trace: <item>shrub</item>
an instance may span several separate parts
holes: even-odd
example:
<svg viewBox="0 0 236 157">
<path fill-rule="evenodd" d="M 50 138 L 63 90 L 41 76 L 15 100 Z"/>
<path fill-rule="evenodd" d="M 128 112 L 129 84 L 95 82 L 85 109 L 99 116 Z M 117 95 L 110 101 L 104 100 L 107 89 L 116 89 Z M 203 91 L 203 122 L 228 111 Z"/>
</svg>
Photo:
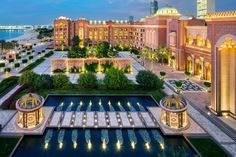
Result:
<svg viewBox="0 0 236 157">
<path fill-rule="evenodd" d="M 40 58 L 38 59 L 34 62 L 30 64 L 20 71 L 20 73 L 25 71 L 32 70 L 33 69 L 44 61 L 46 60 L 44 58 Z"/>
<path fill-rule="evenodd" d="M 39 55 L 42 53 L 40 52 L 36 53 Z"/>
<path fill-rule="evenodd" d="M 97 86 L 97 78 L 95 74 L 91 72 L 86 72 L 88 73 L 81 74 L 78 80 L 78 85 L 81 87 L 89 88 L 93 88 Z"/>
<path fill-rule="evenodd" d="M 188 80 L 191 75 L 191 73 L 187 71 L 183 74 L 187 77 Z"/>
<path fill-rule="evenodd" d="M 9 73 L 11 70 L 11 68 L 5 68 L 4 71 L 5 73 Z"/>
<path fill-rule="evenodd" d="M 69 69 L 69 72 L 72 73 L 78 73 L 82 72 L 82 68 L 72 67 L 74 68 Z"/>
<path fill-rule="evenodd" d="M 17 56 L 16 59 L 19 60 L 21 59 L 21 56 Z"/>
<path fill-rule="evenodd" d="M 107 62 L 103 64 L 101 64 L 101 72 L 105 73 L 106 72 L 113 67 L 113 63 Z"/>
<path fill-rule="evenodd" d="M 182 82 L 180 81 L 175 81 L 175 85 L 177 89 L 181 89 L 182 87 Z"/>
<path fill-rule="evenodd" d="M 22 62 L 24 64 L 28 62 L 28 60 L 27 59 L 23 59 Z"/>
<path fill-rule="evenodd" d="M 128 85 L 129 80 L 128 79 L 125 75 L 123 71 L 118 69 L 112 68 L 110 70 L 105 73 L 105 75 L 104 82 L 107 88 L 114 89 L 120 89 L 127 88 L 129 84 Z"/>
<path fill-rule="evenodd" d="M 160 72 L 160 76 L 165 77 L 166 76 L 166 72 L 162 71 Z"/>
<path fill-rule="evenodd" d="M 20 67 L 20 63 L 15 63 L 14 67 L 15 65 L 15 68 L 19 68 Z"/>
<path fill-rule="evenodd" d="M 29 56 L 28 59 L 31 60 L 33 59 L 33 56 Z"/>
<path fill-rule="evenodd" d="M 40 75 L 37 74 L 31 71 L 27 71 L 23 72 L 18 81 L 19 84 L 21 85 L 25 84 L 23 85 L 26 85 L 35 90 L 42 88 L 43 88 L 41 84 L 41 79 Z"/>
<path fill-rule="evenodd" d="M 91 64 L 85 63 L 85 67 L 86 71 L 91 72 L 97 72 L 98 70 L 98 63 L 89 63 Z"/>
<path fill-rule="evenodd" d="M 5 67 L 5 63 L 0 63 L 0 68 L 1 68 Z"/>
<path fill-rule="evenodd" d="M 9 88 L 17 83 L 18 79 L 19 78 L 15 76 L 11 76 L 1 81 L 0 86 L 0 93 L 2 93 Z"/>
<path fill-rule="evenodd" d="M 31 53 L 32 52 L 27 52 L 27 55 L 30 55 Z"/>
<path fill-rule="evenodd" d="M 43 88 L 47 89 L 51 89 L 53 86 L 53 81 L 51 76 L 49 75 L 44 74 L 42 75 L 41 76 L 41 84 Z"/>
<path fill-rule="evenodd" d="M 47 51 L 43 50 L 42 49 L 42 53 L 45 53 Z"/>
<path fill-rule="evenodd" d="M 14 59 L 9 59 L 9 63 L 13 63 L 14 61 Z"/>
<path fill-rule="evenodd" d="M 71 87 L 71 84 L 68 77 L 67 76 L 62 74 L 57 74 L 59 75 L 56 75 L 52 77 L 54 89 L 55 88 L 67 89 Z"/>
<path fill-rule="evenodd" d="M 210 88 L 211 87 L 211 83 L 209 82 L 204 82 L 204 86 L 207 88 Z"/>
<path fill-rule="evenodd" d="M 65 71 L 65 69 L 56 69 L 52 72 L 57 73 L 64 73 Z"/>
<path fill-rule="evenodd" d="M 162 88 L 162 87 L 164 83 L 163 81 L 159 79 L 159 77 L 150 71 L 142 70 L 136 75 L 136 82 L 142 87 L 146 89 L 158 89 Z"/>
<path fill-rule="evenodd" d="M 131 66 L 127 66 L 121 70 L 125 73 L 131 73 L 132 69 L 132 67 Z"/>
<path fill-rule="evenodd" d="M 137 49 L 133 48 L 130 50 L 131 55 L 132 54 L 139 55 L 139 51 Z"/>
</svg>

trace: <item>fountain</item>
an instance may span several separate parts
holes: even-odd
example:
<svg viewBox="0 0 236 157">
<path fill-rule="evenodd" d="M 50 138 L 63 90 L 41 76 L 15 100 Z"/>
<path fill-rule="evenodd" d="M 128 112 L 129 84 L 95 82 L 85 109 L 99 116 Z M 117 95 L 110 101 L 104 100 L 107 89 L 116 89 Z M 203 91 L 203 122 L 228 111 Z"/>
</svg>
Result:
<svg viewBox="0 0 236 157">
<path fill-rule="evenodd" d="M 118 151 L 119 150 L 121 149 L 121 145 L 123 144 L 123 140 L 122 131 L 120 130 L 116 130 L 117 141 L 116 146 Z"/>
<path fill-rule="evenodd" d="M 113 112 L 115 111 L 114 107 L 111 105 L 109 105 L 109 110 Z M 109 103 L 108 102 L 108 104 L 109 104 Z"/>
<path fill-rule="evenodd" d="M 50 141 L 51 141 L 51 139 L 53 135 L 53 130 L 48 130 L 45 136 L 45 143 L 44 148 L 47 149 Z"/>
<path fill-rule="evenodd" d="M 102 102 L 100 98 L 99 100 L 99 106 L 103 105 L 102 104 Z"/>
<path fill-rule="evenodd" d="M 58 107 L 57 105 L 56 111 L 62 111 L 63 105 L 64 107 L 64 102 L 62 102 Z"/>
<path fill-rule="evenodd" d="M 139 132 L 141 136 L 145 143 L 146 149 L 149 150 L 150 150 L 150 147 L 151 139 L 148 132 L 146 131 L 148 130 L 139 130 Z"/>
<path fill-rule="evenodd" d="M 90 130 L 85 130 L 85 141 L 86 139 L 88 149 L 91 150 L 92 149 L 91 136 Z"/>
<path fill-rule="evenodd" d="M 72 110 L 72 108 L 74 104 L 73 102 L 70 102 L 70 104 L 67 108 L 66 110 L 67 112 Z"/>
<path fill-rule="evenodd" d="M 136 112 L 137 110 L 132 106 L 130 102 L 127 103 L 127 104 L 131 112 Z"/>
<path fill-rule="evenodd" d="M 132 149 L 135 149 L 135 145 L 137 144 L 137 140 L 134 130 L 128 130 L 128 134 L 131 144 Z"/>
<path fill-rule="evenodd" d="M 92 105 L 91 99 L 88 106 L 87 105 L 87 110 L 85 111 L 91 111 Z"/>
<path fill-rule="evenodd" d="M 77 147 L 77 143 L 78 133 L 76 129 L 75 128 L 72 132 L 72 141 L 74 149 L 78 148 Z"/>
<path fill-rule="evenodd" d="M 139 109 L 141 112 L 145 112 L 146 111 L 144 107 L 138 102 L 137 103 L 137 104 L 139 108 Z"/>
<path fill-rule="evenodd" d="M 153 130 L 151 131 L 154 138 L 160 145 L 160 148 L 163 149 L 164 149 L 165 145 L 164 143 L 164 139 L 160 133 L 160 132 L 157 131 L 157 130 Z"/>
<path fill-rule="evenodd" d="M 108 130 L 106 129 L 102 129 L 101 132 L 101 136 L 102 146 L 103 150 L 105 150 L 107 146 L 108 142 L 109 144 L 109 139 Z"/>
<path fill-rule="evenodd" d="M 65 133 L 65 130 L 63 129 L 59 131 L 58 136 L 59 149 L 62 149 L 63 145 L 63 141 Z"/>
<path fill-rule="evenodd" d="M 117 103 L 120 110 L 120 111 L 125 112 L 126 111 L 121 104 L 120 101 Z"/>
</svg>

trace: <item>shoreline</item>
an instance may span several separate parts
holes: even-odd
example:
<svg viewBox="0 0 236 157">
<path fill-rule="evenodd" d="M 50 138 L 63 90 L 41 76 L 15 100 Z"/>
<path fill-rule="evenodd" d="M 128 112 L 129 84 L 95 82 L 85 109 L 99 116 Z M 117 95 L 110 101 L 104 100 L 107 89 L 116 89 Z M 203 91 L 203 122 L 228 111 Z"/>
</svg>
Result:
<svg viewBox="0 0 236 157">
<path fill-rule="evenodd" d="M 38 34 L 39 33 L 34 30 L 26 30 L 23 35 L 13 38 L 7 40 L 5 40 L 9 42 L 14 40 L 18 42 L 18 44 L 19 44 L 32 43 L 30 44 L 38 43 L 39 41 L 37 38 Z"/>
</svg>

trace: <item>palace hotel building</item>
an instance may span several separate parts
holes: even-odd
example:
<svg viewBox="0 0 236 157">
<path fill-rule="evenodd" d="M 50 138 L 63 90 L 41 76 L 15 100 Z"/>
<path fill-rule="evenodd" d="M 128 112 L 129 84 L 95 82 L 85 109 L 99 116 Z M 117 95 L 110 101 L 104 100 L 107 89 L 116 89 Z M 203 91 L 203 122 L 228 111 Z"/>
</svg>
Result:
<svg viewBox="0 0 236 157">
<path fill-rule="evenodd" d="M 167 6 L 158 10 L 155 14 L 144 18 L 139 21 L 130 23 L 126 21 L 89 21 L 85 19 L 80 19 L 75 21 L 65 17 L 60 17 L 54 21 L 54 48 L 68 47 L 72 44 L 72 40 L 74 36 L 78 35 L 81 40 L 80 46 L 83 46 L 85 41 L 90 39 L 91 43 L 95 44 L 101 41 L 108 41 L 112 46 L 121 45 L 132 46 L 141 49 L 146 46 L 151 50 L 155 50 L 159 46 L 167 46 L 171 49 L 171 53 L 175 56 L 175 66 L 177 70 L 188 71 L 197 76 L 203 80 L 207 80 L 212 82 L 212 90 L 211 103 L 209 107 L 216 115 L 229 115 L 236 118 L 236 43 L 236 11 L 222 12 L 208 13 L 204 19 L 198 19 L 191 17 L 182 16 L 176 8 Z"/>
</svg>

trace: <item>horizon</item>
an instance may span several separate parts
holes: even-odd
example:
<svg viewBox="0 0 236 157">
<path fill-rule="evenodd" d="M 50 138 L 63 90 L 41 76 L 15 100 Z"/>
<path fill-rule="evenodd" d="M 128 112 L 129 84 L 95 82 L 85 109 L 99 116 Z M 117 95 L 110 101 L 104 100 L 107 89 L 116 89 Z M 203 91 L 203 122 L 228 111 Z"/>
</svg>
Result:
<svg viewBox="0 0 236 157">
<path fill-rule="evenodd" d="M 149 15 L 149 0 L 99 0 L 99 2 L 95 0 L 87 0 L 86 4 L 81 1 L 73 0 L 56 0 L 58 1 L 50 0 L 33 1 L 29 0 L 21 0 L 20 2 L 16 0 L 4 0 L 1 2 L 3 7 L 0 12 L 8 16 L 1 16 L 0 19 L 1 22 L 0 25 L 45 25 L 52 24 L 55 19 L 61 16 L 65 16 L 72 19 L 85 18 L 89 20 L 127 20 L 129 16 L 134 16 L 134 19 L 137 20 Z M 190 0 L 158 0 L 159 4 L 159 8 L 166 6 L 167 4 L 176 8 L 182 14 L 196 15 L 196 0 L 188 1 Z M 224 1 L 216 0 L 216 11 L 225 11 L 236 10 L 236 5 L 235 0 L 226 0 Z"/>
</svg>

